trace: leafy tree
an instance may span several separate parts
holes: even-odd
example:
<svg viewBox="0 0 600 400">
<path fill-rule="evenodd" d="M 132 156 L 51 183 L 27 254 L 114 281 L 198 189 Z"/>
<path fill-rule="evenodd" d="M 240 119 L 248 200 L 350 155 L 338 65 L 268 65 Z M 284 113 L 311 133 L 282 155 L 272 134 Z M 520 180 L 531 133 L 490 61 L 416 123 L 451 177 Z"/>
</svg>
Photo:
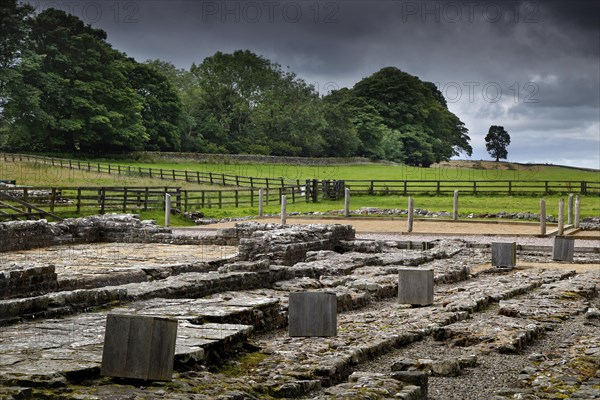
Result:
<svg viewBox="0 0 600 400">
<path fill-rule="evenodd" d="M 488 152 L 495 160 L 497 163 L 501 159 L 507 159 L 507 148 L 510 143 L 510 136 L 503 126 L 492 125 L 489 129 L 488 133 L 485 138 L 486 145 L 486 149 Z"/>
<path fill-rule="evenodd" d="M 146 61 L 147 65 L 166 77 L 175 89 L 180 103 L 180 111 L 177 125 L 180 133 L 181 149 L 185 151 L 200 151 L 199 140 L 197 136 L 197 127 L 196 118 L 198 114 L 198 100 L 200 97 L 201 90 L 195 82 L 194 76 L 188 71 L 184 69 L 178 69 L 172 63 L 156 59 Z"/>
<path fill-rule="evenodd" d="M 190 70 L 196 90 L 194 100 L 195 135 L 201 143 L 199 147 L 204 151 L 214 150 L 235 153 L 257 152 L 263 154 L 317 156 L 322 155 L 324 143 L 319 133 L 326 122 L 323 116 L 319 98 L 313 87 L 307 84 L 292 73 L 284 72 L 279 65 L 246 50 L 227 54 L 219 52 L 207 58 L 199 66 L 193 65 Z"/>
<path fill-rule="evenodd" d="M 449 111 L 442 95 L 432 83 L 422 81 L 417 78 L 394 67 L 386 67 L 357 83 L 352 90 L 354 95 L 363 99 L 376 110 L 387 128 L 400 132 L 392 135 L 388 133 L 386 141 L 391 137 L 396 137 L 405 142 L 396 149 L 403 148 L 405 162 L 414 165 L 428 166 L 432 163 L 441 161 L 464 152 L 470 155 L 472 151 L 465 126 L 456 116 Z"/>
<path fill-rule="evenodd" d="M 381 159 L 385 157 L 382 142 L 387 129 L 383 123 L 383 119 L 378 113 L 376 109 L 372 106 L 363 98 L 355 96 L 351 89 L 343 88 L 332 92 L 323 99 L 326 104 L 334 104 L 338 107 L 345 110 L 346 114 L 358 136 L 358 141 L 355 155 L 374 159 Z"/>
<path fill-rule="evenodd" d="M 18 73 L 16 68 L 26 54 L 26 40 L 29 29 L 28 24 L 28 19 L 33 10 L 32 6 L 28 4 L 20 4 L 15 0 L 3 0 L 0 4 L 0 107 L 2 107 L 7 103 L 8 87 L 9 82 L 18 79 Z"/>
<path fill-rule="evenodd" d="M 141 112 L 145 129 L 149 139 L 145 146 L 145 150 L 158 151 L 177 151 L 181 149 L 180 131 L 178 126 L 181 110 L 180 101 L 176 90 L 166 76 L 150 66 L 132 61 L 129 67 L 129 83 L 143 100 L 143 108 Z"/>
<path fill-rule="evenodd" d="M 55 9 L 47 9 L 31 21 L 28 47 L 37 57 L 22 60 L 18 68 L 24 87 L 19 90 L 14 88 L 4 110 L 12 129 L 16 131 L 9 144 L 13 148 L 60 151 L 98 153 L 118 151 L 141 150 L 149 138 L 144 126 L 141 113 L 144 107 L 144 101 L 129 84 L 127 75 L 132 61 L 110 47 L 105 41 L 106 35 L 103 31 L 94 29 L 77 18 Z"/>
</svg>

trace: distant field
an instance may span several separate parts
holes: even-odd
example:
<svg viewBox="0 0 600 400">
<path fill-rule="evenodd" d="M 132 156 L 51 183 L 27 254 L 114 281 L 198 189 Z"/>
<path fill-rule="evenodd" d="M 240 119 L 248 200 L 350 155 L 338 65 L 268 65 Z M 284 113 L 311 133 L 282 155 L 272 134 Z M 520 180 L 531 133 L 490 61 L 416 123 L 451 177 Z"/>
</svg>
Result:
<svg viewBox="0 0 600 400">
<path fill-rule="evenodd" d="M 428 168 L 373 163 L 373 164 L 318 166 L 314 165 L 308 166 L 273 164 L 210 164 L 190 162 L 126 163 L 121 162 L 121 165 L 129 165 L 143 167 L 197 171 L 204 172 L 222 173 L 231 175 L 290 179 L 295 180 L 315 179 L 346 180 L 495 180 L 539 180 L 562 181 L 600 181 L 600 172 L 568 168 L 556 166 L 531 166 L 520 164 L 510 164 L 500 163 L 501 169 L 488 169 L 460 168 L 453 166 L 462 164 L 450 162 Z M 490 168 L 489 163 L 485 167 Z"/>
</svg>

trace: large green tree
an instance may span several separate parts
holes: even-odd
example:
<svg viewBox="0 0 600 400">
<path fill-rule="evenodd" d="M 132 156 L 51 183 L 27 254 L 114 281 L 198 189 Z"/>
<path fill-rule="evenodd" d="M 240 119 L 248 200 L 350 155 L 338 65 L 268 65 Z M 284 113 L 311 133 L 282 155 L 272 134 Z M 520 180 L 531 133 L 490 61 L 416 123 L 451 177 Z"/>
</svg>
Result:
<svg viewBox="0 0 600 400">
<path fill-rule="evenodd" d="M 148 139 L 141 114 L 144 105 L 143 100 L 129 84 L 127 76 L 131 61 L 122 54 L 112 49 L 106 42 L 106 34 L 85 24 L 77 18 L 55 9 L 47 9 L 31 20 L 27 47 L 38 59 L 23 60 L 19 67 L 22 83 L 22 90 L 15 90 L 5 107 L 5 114 L 16 134 L 9 140 L 9 145 L 14 148 L 60 151 L 79 151 L 91 153 L 143 149 Z"/>
<path fill-rule="evenodd" d="M 193 85 L 196 85 L 193 112 L 195 120 L 195 135 L 201 144 L 201 149 L 205 151 L 218 151 L 234 153 L 261 153 L 259 154 L 318 156 L 323 154 L 325 143 L 320 133 L 327 124 L 319 97 L 312 86 L 308 85 L 292 73 L 283 71 L 279 65 L 249 51 L 239 51 L 229 54 L 218 52 L 207 58 L 199 65 L 192 65 L 191 70 Z"/>
<path fill-rule="evenodd" d="M 145 145 L 144 149 L 155 151 L 177 151 L 181 149 L 181 141 L 179 127 L 181 108 L 181 103 L 176 90 L 168 78 L 150 65 L 137 63 L 132 60 L 128 74 L 129 82 L 143 102 L 143 108 L 141 112 L 144 127 L 148 136 L 148 141 Z"/>
<path fill-rule="evenodd" d="M 510 136 L 503 126 L 492 125 L 489 129 L 487 134 L 485 138 L 486 145 L 486 149 L 488 152 L 495 160 L 497 163 L 501 159 L 506 159 L 508 153 L 507 148 L 510 143 Z"/>
<path fill-rule="evenodd" d="M 470 155 L 472 151 L 465 126 L 457 117 L 448 110 L 443 96 L 432 83 L 424 82 L 417 78 L 394 67 L 386 67 L 357 83 L 352 90 L 353 95 L 363 99 L 377 111 L 384 123 L 389 129 L 398 131 L 400 135 L 396 134 L 388 135 L 387 140 L 392 136 L 397 137 L 403 144 L 397 148 L 403 148 L 404 161 L 412 165 L 419 165 L 428 166 L 432 163 L 448 159 L 463 152 Z"/>
</svg>

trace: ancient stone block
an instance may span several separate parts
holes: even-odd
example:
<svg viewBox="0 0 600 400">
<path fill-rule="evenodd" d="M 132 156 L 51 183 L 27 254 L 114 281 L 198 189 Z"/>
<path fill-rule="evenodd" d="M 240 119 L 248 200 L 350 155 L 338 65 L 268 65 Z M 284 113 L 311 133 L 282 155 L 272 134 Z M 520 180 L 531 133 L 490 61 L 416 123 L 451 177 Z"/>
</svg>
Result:
<svg viewBox="0 0 600 400">
<path fill-rule="evenodd" d="M 335 293 L 319 292 L 298 292 L 289 294 L 289 336 L 320 337 L 337 336 L 337 298 Z"/>
<path fill-rule="evenodd" d="M 434 274 L 433 269 L 413 268 L 399 268 L 399 274 L 398 297 L 399 302 L 403 304 L 422 305 L 429 305 L 433 303 L 433 296 Z"/>
<path fill-rule="evenodd" d="M 573 238 L 559 237 L 558 236 L 554 238 L 552 255 L 552 259 L 558 261 L 568 261 L 572 262 L 574 253 L 574 242 Z"/>
<path fill-rule="evenodd" d="M 516 242 L 494 242 L 491 244 L 492 256 L 492 266 L 501 267 L 516 267 Z"/>
<path fill-rule="evenodd" d="M 103 376 L 149 380 L 157 380 L 170 381 L 172 376 L 177 330 L 177 320 L 164 318 L 144 316 L 109 314 L 107 318 L 101 372 Z"/>
</svg>

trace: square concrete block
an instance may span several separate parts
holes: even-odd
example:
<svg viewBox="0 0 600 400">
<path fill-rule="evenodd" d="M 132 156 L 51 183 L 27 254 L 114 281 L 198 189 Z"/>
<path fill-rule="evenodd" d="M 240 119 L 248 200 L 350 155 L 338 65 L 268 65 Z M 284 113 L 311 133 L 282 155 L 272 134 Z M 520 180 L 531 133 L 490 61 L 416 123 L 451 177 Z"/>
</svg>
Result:
<svg viewBox="0 0 600 400">
<path fill-rule="evenodd" d="M 434 269 L 413 268 L 401 268 L 399 271 L 398 298 L 399 302 L 403 304 L 420 305 L 430 305 L 433 303 Z"/>
<path fill-rule="evenodd" d="M 516 267 L 516 242 L 492 242 L 491 246 L 492 252 L 492 266 L 501 267 Z"/>
<path fill-rule="evenodd" d="M 574 239 L 570 238 L 562 237 L 555 237 L 553 244 L 552 259 L 558 261 L 567 261 L 572 262 L 574 254 Z"/>
<path fill-rule="evenodd" d="M 109 314 L 107 318 L 101 370 L 103 376 L 149 380 L 171 381 L 172 377 L 177 329 L 177 320 L 157 317 L 113 314 Z"/>
<path fill-rule="evenodd" d="M 312 337 L 325 337 L 337 335 L 337 298 L 335 293 L 319 292 L 298 292 L 289 294 L 289 336 Z"/>
</svg>

